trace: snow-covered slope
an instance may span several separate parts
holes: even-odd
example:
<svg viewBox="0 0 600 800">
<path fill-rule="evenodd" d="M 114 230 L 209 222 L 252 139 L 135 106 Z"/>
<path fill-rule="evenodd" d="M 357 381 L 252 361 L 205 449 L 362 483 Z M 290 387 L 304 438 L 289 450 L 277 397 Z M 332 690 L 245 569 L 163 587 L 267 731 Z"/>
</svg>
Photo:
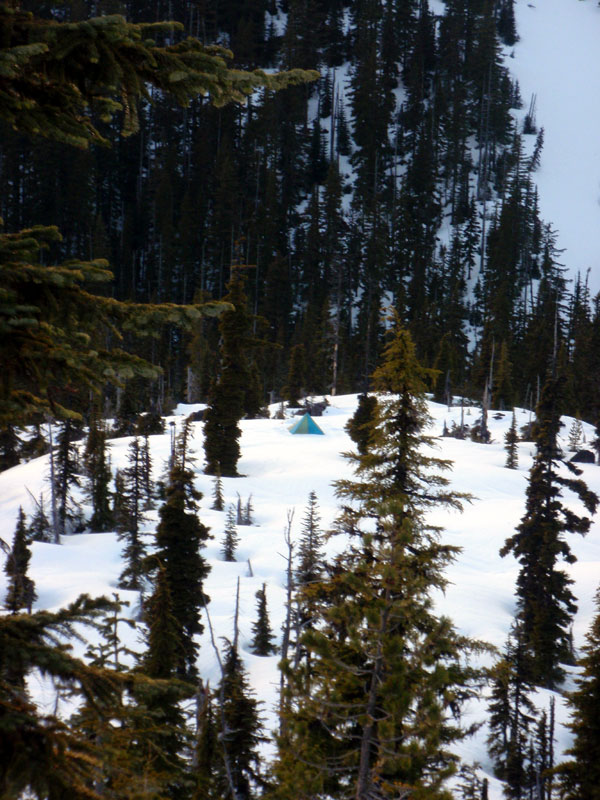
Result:
<svg viewBox="0 0 600 800">
<path fill-rule="evenodd" d="M 600 6 L 593 0 L 516 0 L 516 20 L 520 41 L 508 51 L 514 55 L 505 62 L 519 82 L 524 105 L 528 107 L 532 94 L 537 97 L 537 124 L 545 130 L 545 140 L 540 167 L 535 177 L 539 189 L 541 217 L 558 231 L 558 248 L 564 248 L 562 262 L 572 275 L 590 270 L 590 287 L 595 294 L 600 288 Z"/>
<path fill-rule="evenodd" d="M 199 514 L 214 536 L 205 552 L 213 568 L 205 586 L 211 598 L 209 609 L 217 637 L 232 635 L 236 581 L 240 579 L 240 641 L 253 686 L 264 705 L 265 718 L 272 728 L 278 687 L 277 657 L 260 658 L 247 652 L 256 605 L 255 593 L 265 582 L 272 626 L 278 631 L 283 618 L 286 549 L 283 534 L 289 511 L 293 510 L 292 536 L 298 539 L 309 492 L 316 491 L 324 529 L 329 526 L 337 511 L 332 481 L 350 474 L 350 466 L 340 453 L 353 448 L 343 428 L 356 404 L 356 396 L 329 398 L 331 405 L 319 422 L 326 436 L 293 436 L 288 432 L 289 420 L 262 419 L 243 422 L 241 479 L 223 479 L 226 503 L 237 503 L 238 492 L 244 502 L 251 493 L 255 514 L 255 525 L 237 528 L 241 538 L 237 563 L 225 563 L 219 556 L 226 513 L 211 511 L 213 480 L 202 474 L 202 425 L 196 422 L 193 448 L 198 452 L 196 485 L 204 494 Z M 449 571 L 450 584 L 445 595 L 438 598 L 440 610 L 451 617 L 460 631 L 503 648 L 514 610 L 514 587 L 518 566 L 511 556 L 501 560 L 497 552 L 523 514 L 525 489 L 533 448 L 531 443 L 519 443 L 519 469 L 506 470 L 503 436 L 510 423 L 510 413 L 491 414 L 492 444 L 486 445 L 449 438 L 439 439 L 439 455 L 455 462 L 451 477 L 454 489 L 474 495 L 462 513 L 445 511 L 431 515 L 445 530 L 444 539 L 463 548 L 461 555 Z M 134 593 L 116 589 L 121 547 L 114 533 L 87 534 L 65 537 L 61 546 L 34 542 L 31 572 L 39 597 L 36 606 L 54 609 L 74 599 L 81 592 L 110 595 L 116 591 L 131 604 L 132 615 L 139 598 Z M 33 510 L 29 491 L 36 497 L 47 485 L 48 459 L 44 457 L 0 474 L 0 520 L 3 539 L 10 541 L 20 504 L 28 514 Z M 580 646 L 593 614 L 592 598 L 600 575 L 600 524 L 596 522 L 587 538 L 572 536 L 571 546 L 579 561 L 567 569 L 575 581 L 574 590 L 580 601 L 574 628 L 575 645 Z M 479 761 L 490 778 L 484 728 L 461 749 L 465 762 Z M 208 637 L 202 638 L 199 671 L 214 686 L 218 680 L 217 664 Z M 436 434 L 460 419 L 460 409 L 430 404 Z M 170 435 L 150 437 L 156 478 L 160 473 L 169 451 Z M 125 464 L 129 439 L 116 439 L 110 444 L 113 468 Z M 600 493 L 600 466 L 583 464 L 584 478 L 592 489 Z M 559 724 L 557 755 L 565 748 L 569 735 Z M 470 710 L 474 718 L 485 716 L 484 698 Z M 568 714 L 559 698 L 557 705 L 557 720 L 563 724 Z M 502 797 L 498 783 L 491 778 L 490 800 Z M 465 409 L 465 423 L 472 424 L 479 413 L 477 409 Z M 529 412 L 517 411 L 519 426 L 529 421 Z M 121 629 L 135 649 L 137 633 Z M 337 538 L 327 544 L 331 553 L 343 545 Z M 539 692 L 539 707 L 547 707 L 548 694 Z M 564 448 L 572 420 L 565 418 Z M 0 573 L 0 594 L 4 596 L 5 576 Z M 588 442 L 592 435 L 591 426 L 583 425 Z M 148 522 L 149 542 L 153 524 Z M 173 418 L 180 426 L 183 416 Z"/>
</svg>

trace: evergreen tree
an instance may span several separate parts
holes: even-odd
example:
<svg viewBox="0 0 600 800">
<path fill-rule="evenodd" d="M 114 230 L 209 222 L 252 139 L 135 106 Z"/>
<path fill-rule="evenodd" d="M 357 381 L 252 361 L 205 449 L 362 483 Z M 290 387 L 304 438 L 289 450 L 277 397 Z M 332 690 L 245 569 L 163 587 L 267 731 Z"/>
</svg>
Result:
<svg viewBox="0 0 600 800">
<path fill-rule="evenodd" d="M 425 392 L 432 373 L 419 365 L 409 333 L 398 324 L 372 382 L 380 394 L 366 454 L 350 456 L 356 465 L 357 480 L 336 482 L 337 493 L 345 502 L 335 530 L 351 537 L 347 547 L 329 568 L 326 578 L 311 590 L 318 597 L 318 616 L 313 627 L 304 634 L 303 645 L 311 651 L 310 693 L 302 676 L 293 676 L 289 686 L 287 722 L 279 743 L 279 756 L 275 766 L 276 798 L 347 794 L 360 799 L 395 797 L 408 790 L 433 798 L 445 796 L 444 782 L 454 771 L 457 760 L 449 748 L 467 732 L 449 718 L 460 710 L 448 705 L 450 696 L 465 699 L 476 692 L 477 671 L 464 662 L 470 653 L 480 649 L 480 645 L 456 634 L 449 619 L 434 615 L 430 592 L 445 585 L 444 568 L 454 558 L 455 548 L 439 542 L 439 529 L 426 524 L 425 510 L 437 506 L 460 507 L 460 497 L 447 489 L 447 480 L 436 471 L 449 465 L 422 452 L 432 440 L 422 432 L 428 421 Z"/>
<path fill-rule="evenodd" d="M 210 570 L 200 552 L 209 537 L 208 529 L 201 523 L 196 514 L 197 502 L 202 496 L 193 486 L 193 473 L 176 463 L 172 468 L 166 490 L 165 503 L 159 508 L 159 521 L 156 531 L 157 556 L 164 569 L 173 604 L 173 615 L 177 621 L 181 650 L 175 674 L 183 678 L 192 678 L 196 676 L 195 662 L 197 653 L 197 646 L 192 638 L 203 631 L 200 621 L 200 608 L 204 606 L 208 599 L 203 590 L 203 581 Z"/>
<path fill-rule="evenodd" d="M 236 518 L 234 507 L 230 504 L 227 510 L 222 548 L 221 552 L 225 561 L 232 562 L 236 561 L 235 554 L 236 549 L 239 542 L 239 536 L 237 535 Z"/>
<path fill-rule="evenodd" d="M 582 669 L 581 673 L 576 679 L 576 689 L 568 695 L 568 701 L 571 708 L 571 721 L 569 725 L 573 735 L 573 743 L 565 754 L 571 758 L 559 765 L 557 769 L 560 786 L 560 797 L 566 800 L 598 800 L 600 796 L 600 590 L 597 590 L 595 600 L 596 612 L 586 638 L 583 654 L 578 663 Z"/>
<path fill-rule="evenodd" d="M 507 454 L 506 459 L 505 466 L 510 469 L 516 469 L 518 466 L 518 451 L 517 447 L 518 439 L 515 410 L 513 409 L 511 421 L 511 424 L 505 435 L 505 449 Z"/>
<path fill-rule="evenodd" d="M 144 605 L 144 619 L 147 629 L 146 640 L 147 648 L 141 659 L 141 669 L 152 681 L 139 681 L 135 689 L 133 699 L 136 706 L 133 717 L 139 716 L 136 734 L 138 738 L 136 755 L 144 760 L 144 769 L 157 776 L 165 796 L 177 800 L 189 797 L 190 776 L 186 756 L 190 744 L 189 736 L 180 702 L 193 694 L 194 687 L 174 680 L 178 667 L 184 655 L 180 635 L 180 626 L 174 614 L 174 606 L 165 569 L 159 562 L 155 576 L 153 593 Z"/>
<path fill-rule="evenodd" d="M 571 618 L 576 609 L 575 599 L 569 587 L 572 581 L 564 571 L 557 569 L 557 562 L 560 557 L 569 563 L 576 561 L 564 537 L 565 533 L 587 533 L 591 523 L 588 517 L 578 515 L 560 502 L 563 487 L 574 493 L 590 513 L 595 513 L 598 500 L 581 479 L 565 477 L 558 471 L 559 453 L 557 438 L 559 432 L 563 381 L 560 377 L 550 376 L 544 385 L 536 411 L 537 416 L 535 434 L 536 451 L 527 489 L 526 510 L 515 534 L 508 539 L 500 552 L 503 557 L 511 551 L 522 566 L 517 581 L 517 617 L 522 631 L 524 648 L 530 658 L 533 681 L 552 689 L 563 679 L 564 671 L 559 664 L 572 662 L 569 632 Z M 573 464 L 566 463 L 566 467 L 576 476 L 582 473 Z"/>
<path fill-rule="evenodd" d="M 21 445 L 20 439 L 18 435 L 16 427 L 10 423 L 0 426 L 0 472 L 17 465 L 20 461 L 19 452 Z"/>
<path fill-rule="evenodd" d="M 337 154 L 344 156 L 349 156 L 351 153 L 351 138 L 343 100 L 339 100 L 336 122 L 336 134 Z"/>
<path fill-rule="evenodd" d="M 288 579 L 290 583 L 290 626 L 294 634 L 295 641 L 289 640 L 295 647 L 293 660 L 294 668 L 297 672 L 300 664 L 304 664 L 302 678 L 309 686 L 311 673 L 311 652 L 303 645 L 303 633 L 313 627 L 317 618 L 319 583 L 324 576 L 325 562 L 323 551 L 323 533 L 320 528 L 320 516 L 315 492 L 311 490 L 302 525 L 301 537 L 297 547 L 296 566 L 293 576 L 290 568 Z"/>
<path fill-rule="evenodd" d="M 555 699 L 553 694 L 550 698 L 549 715 L 544 709 L 538 720 L 530 746 L 528 792 L 536 791 L 539 797 L 551 800 L 553 792 L 554 772 Z"/>
<path fill-rule="evenodd" d="M 109 486 L 112 478 L 106 443 L 107 438 L 106 431 L 102 423 L 98 421 L 96 414 L 92 412 L 83 458 L 85 471 L 88 482 L 86 493 L 92 504 L 92 516 L 89 521 L 89 526 L 92 531 L 104 532 L 111 529 L 114 523 L 111 507 Z"/>
<path fill-rule="evenodd" d="M 504 656 L 492 669 L 492 685 L 490 701 L 488 705 L 489 719 L 488 750 L 494 765 L 494 774 L 505 782 L 505 794 L 512 800 L 521 800 L 526 786 L 526 751 L 530 730 L 535 718 L 535 708 L 530 697 L 533 689 L 528 672 L 528 667 L 520 630 L 516 625 L 509 635 Z"/>
<path fill-rule="evenodd" d="M 8 554 L 4 569 L 8 579 L 8 583 L 5 606 L 12 614 L 24 608 L 30 615 L 33 603 L 37 597 L 34 582 L 27 574 L 31 554 L 28 544 L 28 535 L 26 523 L 26 517 L 21 507 L 20 509 L 11 549 Z"/>
<path fill-rule="evenodd" d="M 107 667 L 116 671 L 123 671 L 125 667 L 123 662 L 125 658 L 137 655 L 122 641 L 119 628 L 124 624 L 132 630 L 136 629 L 136 622 L 122 612 L 128 607 L 130 603 L 120 601 L 118 593 L 113 593 L 113 603 L 98 623 L 97 628 L 100 637 L 98 641 L 88 645 L 85 654 L 89 664 L 103 668 Z"/>
<path fill-rule="evenodd" d="M 214 479 L 213 498 L 212 510 L 223 511 L 224 509 L 223 485 L 220 471 L 218 469 Z"/>
<path fill-rule="evenodd" d="M 141 591 L 143 584 L 144 560 L 146 553 L 146 547 L 143 541 L 141 527 L 145 519 L 143 507 L 145 466 L 142 456 L 142 448 L 139 437 L 134 437 L 128 448 L 128 465 L 115 476 L 115 504 L 114 513 L 118 539 L 126 542 L 122 555 L 125 565 L 119 578 L 119 587 Z"/>
<path fill-rule="evenodd" d="M 196 461 L 194 454 L 190 447 L 190 442 L 194 434 L 192 426 L 193 418 L 189 416 L 185 418 L 181 429 L 174 439 L 170 465 L 171 467 L 176 463 L 184 470 L 191 469 Z"/>
<path fill-rule="evenodd" d="M 81 510 L 79 506 L 73 498 L 73 487 L 80 487 L 79 466 L 79 451 L 73 440 L 77 435 L 77 430 L 71 419 L 66 419 L 60 427 L 55 451 L 53 455 L 54 467 L 54 481 L 51 489 L 54 494 L 57 510 L 58 531 L 60 535 L 73 532 L 80 523 Z"/>
<path fill-rule="evenodd" d="M 501 409 L 502 410 L 512 405 L 514 392 L 511 379 L 512 367 L 508 357 L 508 348 L 504 340 L 501 345 L 494 377 L 492 396 L 492 407 Z"/>
<path fill-rule="evenodd" d="M 180 658 L 181 644 L 179 636 L 179 627 L 173 613 L 173 603 L 164 567 L 159 563 L 155 576 L 153 593 L 144 604 L 144 618 L 147 628 L 147 649 L 143 658 L 143 669 L 149 676 L 160 679 L 167 679 L 173 676 Z"/>
<path fill-rule="evenodd" d="M 302 533 L 298 548 L 298 564 L 296 570 L 296 584 L 300 586 L 319 580 L 323 573 L 323 554 L 322 550 L 323 536 L 320 526 L 320 518 L 316 492 L 310 491 L 308 499 L 308 503 L 302 525 Z"/>
<path fill-rule="evenodd" d="M 232 274 L 224 300 L 233 304 L 235 310 L 228 310 L 222 314 L 219 323 L 221 338 L 221 358 L 220 375 L 211 392 L 210 405 L 205 414 L 204 429 L 204 448 L 206 460 L 205 474 L 215 475 L 218 469 L 223 476 L 237 477 L 237 465 L 240 455 L 239 439 L 242 434 L 238 424 L 246 412 L 246 396 L 249 384 L 249 367 L 248 346 L 251 335 L 251 317 L 247 310 L 247 297 L 244 290 L 245 280 L 240 269 L 232 269 Z"/>
<path fill-rule="evenodd" d="M 236 645 L 225 639 L 225 654 L 223 658 L 222 678 L 216 692 L 219 704 L 218 735 L 223 751 L 223 762 L 216 767 L 217 777 L 221 792 L 220 798 L 229 794 L 244 800 L 250 800 L 257 796 L 256 787 L 262 784 L 261 767 L 261 758 L 258 748 L 264 740 L 257 702 L 252 695 L 245 669 Z"/>
<path fill-rule="evenodd" d="M 568 445 L 571 452 L 577 451 L 581 446 L 583 434 L 583 427 L 578 414 L 573 422 L 569 431 L 568 440 Z"/>
<path fill-rule="evenodd" d="M 517 43 L 518 38 L 515 18 L 514 5 L 514 0 L 501 0 L 497 14 L 497 27 L 499 36 L 506 45 L 512 46 Z"/>
<path fill-rule="evenodd" d="M 257 591 L 255 595 L 257 599 L 257 619 L 252 625 L 253 637 L 251 645 L 251 652 L 259 656 L 267 656 L 276 652 L 276 648 L 273 643 L 274 638 L 270 624 L 268 614 L 266 592 L 266 584 L 263 583 L 262 588 Z"/>
<path fill-rule="evenodd" d="M 44 496 L 42 492 L 38 501 L 36 501 L 35 510 L 31 518 L 28 530 L 28 536 L 33 541 L 52 542 L 52 527 L 45 511 Z"/>
</svg>

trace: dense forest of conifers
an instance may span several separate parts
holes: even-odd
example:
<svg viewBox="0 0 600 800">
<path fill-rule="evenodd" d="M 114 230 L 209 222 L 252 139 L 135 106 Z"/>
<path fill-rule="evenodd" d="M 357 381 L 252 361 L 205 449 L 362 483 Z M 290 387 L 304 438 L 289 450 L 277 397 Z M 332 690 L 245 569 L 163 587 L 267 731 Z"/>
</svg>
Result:
<svg viewBox="0 0 600 800">
<path fill-rule="evenodd" d="M 518 40 L 512 0 L 447 0 L 443 14 L 434 14 L 423 0 L 239 0 L 147 3 L 107 0 L 99 2 L 21 3 L 23 8 L 75 20 L 106 13 L 124 13 L 130 21 L 179 20 L 188 34 L 230 47 L 239 68 L 317 68 L 321 80 L 279 92 L 259 91 L 244 104 L 216 108 L 201 97 L 182 109 L 156 91 L 140 108 L 140 132 L 126 138 L 119 135 L 119 120 L 98 125 L 111 146 L 78 151 L 55 141 L 32 140 L 3 126 L 0 168 L 0 210 L 7 232 L 38 224 L 57 224 L 63 237 L 43 258 L 107 258 L 116 278 L 109 290 L 119 300 L 186 303 L 224 297 L 232 265 L 242 265 L 256 342 L 247 354 L 262 400 L 280 396 L 293 366 L 294 380 L 308 393 L 364 390 L 382 350 L 386 308 L 393 304 L 412 333 L 422 363 L 439 370 L 435 397 L 463 393 L 501 407 L 535 404 L 550 358 L 555 355 L 568 379 L 567 410 L 596 422 L 600 373 L 600 310 L 587 291 L 585 276 L 567 283 L 551 222 L 539 219 L 535 175 L 543 149 L 543 120 L 536 120 L 534 100 L 521 97 L 501 54 Z M 128 348 L 164 368 L 163 378 L 128 386 L 128 401 L 141 410 L 149 397 L 164 410 L 173 399 L 206 400 L 219 369 L 219 333 L 216 321 L 204 321 L 190 334 L 167 328 L 157 341 L 127 341 Z"/>
</svg>

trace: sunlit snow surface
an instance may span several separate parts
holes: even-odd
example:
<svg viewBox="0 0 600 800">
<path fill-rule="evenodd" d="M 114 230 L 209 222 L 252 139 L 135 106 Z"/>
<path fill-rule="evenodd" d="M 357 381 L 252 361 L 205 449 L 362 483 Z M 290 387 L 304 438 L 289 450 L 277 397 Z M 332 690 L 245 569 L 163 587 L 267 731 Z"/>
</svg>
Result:
<svg viewBox="0 0 600 800">
<path fill-rule="evenodd" d="M 277 657 L 261 658 L 248 653 L 256 607 L 255 593 L 265 581 L 272 627 L 278 632 L 283 619 L 286 550 L 283 533 L 288 512 L 293 510 L 292 538 L 298 540 L 309 492 L 316 491 L 324 528 L 329 526 L 337 510 L 332 480 L 351 475 L 350 465 L 340 454 L 353 448 L 343 428 L 356 403 L 356 396 L 334 397 L 325 415 L 318 420 L 325 436 L 292 436 L 288 430 L 291 420 L 264 419 L 242 422 L 242 458 L 238 467 L 245 477 L 224 480 L 226 503 L 236 503 L 238 492 L 244 502 L 251 493 L 256 523 L 250 527 L 239 527 L 238 563 L 223 563 L 220 553 L 225 513 L 211 511 L 213 480 L 202 474 L 202 424 L 195 423 L 196 485 L 204 494 L 199 514 L 215 536 L 204 552 L 213 567 L 205 586 L 211 598 L 209 609 L 217 639 L 232 636 L 236 581 L 240 577 L 240 641 L 249 673 L 269 728 L 273 727 L 278 684 Z M 432 521 L 445 527 L 444 539 L 464 549 L 448 573 L 451 584 L 438 602 L 440 612 L 451 617 L 460 631 L 503 648 L 514 610 L 514 585 L 518 567 L 512 557 L 501 559 L 497 553 L 523 514 L 524 496 L 533 448 L 531 443 L 519 443 L 519 470 L 506 470 L 503 436 L 511 420 L 507 412 L 497 419 L 489 415 L 493 441 L 489 446 L 449 438 L 441 439 L 435 455 L 453 460 L 452 487 L 474 496 L 462 512 L 433 512 Z M 114 533 L 90 534 L 64 537 L 62 546 L 34 543 L 31 570 L 39 597 L 37 607 L 58 608 L 83 593 L 112 595 L 119 575 L 121 546 Z M 593 614 L 593 596 L 600 577 L 600 528 L 596 522 L 587 537 L 571 536 L 569 541 L 579 561 L 569 569 L 580 608 L 574 625 L 575 646 L 580 647 Z M 3 539 L 10 543 L 20 503 L 29 516 L 33 503 L 27 489 L 36 497 L 47 488 L 48 463 L 46 456 L 0 474 L 0 515 Z M 466 762 L 479 761 L 489 776 L 485 728 L 460 748 Z M 216 660 L 207 636 L 202 637 L 199 667 L 203 678 L 215 686 L 219 678 Z M 436 434 L 460 419 L 460 409 L 430 404 Z M 171 434 L 151 437 L 155 478 L 163 471 Z M 125 465 L 129 438 L 111 442 L 112 468 Z M 600 494 L 600 466 L 583 464 L 584 477 L 590 487 Z M 48 690 L 36 682 L 32 688 L 46 704 L 52 703 Z M 139 647 L 138 634 L 122 627 L 122 634 L 133 647 Z M 559 726 L 557 755 L 568 743 L 568 733 Z M 132 614 L 139 600 L 135 593 L 119 590 L 120 596 L 130 601 Z M 469 721 L 484 716 L 484 702 L 470 709 Z M 499 784 L 491 778 L 490 800 L 501 798 Z M 556 718 L 563 723 L 568 715 L 559 698 Z M 465 423 L 472 424 L 480 412 L 466 408 Z M 338 536 L 326 545 L 331 554 L 343 545 Z M 540 692 L 537 699 L 541 708 L 548 705 L 548 692 Z M 518 411 L 518 425 L 527 423 L 530 412 Z M 564 447 L 572 420 L 565 418 Z M 583 425 L 588 443 L 592 436 L 591 426 Z M 0 573 L 0 594 L 4 595 L 5 575 Z M 148 522 L 148 542 L 152 541 L 153 520 Z M 173 418 L 180 424 L 184 416 Z"/>
<path fill-rule="evenodd" d="M 557 246 L 564 249 L 561 259 L 571 275 L 591 269 L 590 286 L 594 294 L 600 290 L 600 10 L 596 0 L 517 0 L 515 4 L 519 41 L 514 48 L 507 49 L 507 53 L 514 52 L 514 58 L 508 57 L 505 62 L 511 73 L 519 81 L 525 112 L 533 93 L 537 95 L 537 127 L 544 127 L 545 139 L 540 168 L 533 177 L 539 188 L 541 218 L 559 232 Z"/>
</svg>

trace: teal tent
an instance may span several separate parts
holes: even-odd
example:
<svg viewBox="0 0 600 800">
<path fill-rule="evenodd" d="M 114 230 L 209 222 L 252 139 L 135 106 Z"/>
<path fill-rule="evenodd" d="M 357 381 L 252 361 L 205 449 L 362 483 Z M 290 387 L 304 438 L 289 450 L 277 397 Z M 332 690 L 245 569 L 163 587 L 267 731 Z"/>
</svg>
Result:
<svg viewBox="0 0 600 800">
<path fill-rule="evenodd" d="M 311 434 L 324 435 L 323 432 L 312 418 L 309 413 L 306 413 L 289 429 L 292 434 Z"/>
</svg>

